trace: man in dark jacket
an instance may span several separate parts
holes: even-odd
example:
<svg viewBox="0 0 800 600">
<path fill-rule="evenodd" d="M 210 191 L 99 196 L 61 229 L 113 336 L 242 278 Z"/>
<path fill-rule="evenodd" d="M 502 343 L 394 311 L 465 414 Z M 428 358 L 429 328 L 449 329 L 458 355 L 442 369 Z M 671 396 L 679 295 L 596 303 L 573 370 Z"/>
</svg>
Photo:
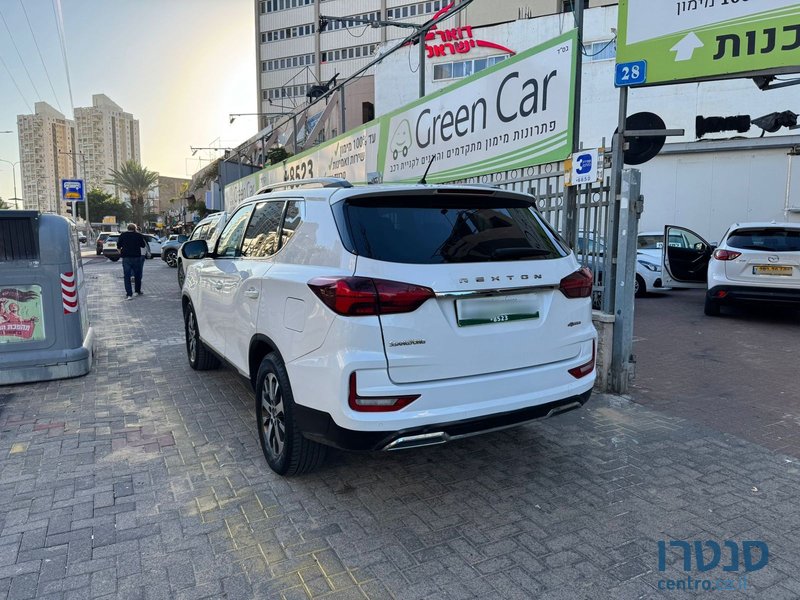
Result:
<svg viewBox="0 0 800 600">
<path fill-rule="evenodd" d="M 136 225 L 131 223 L 127 226 L 127 231 L 121 234 L 118 239 L 117 246 L 121 256 L 124 275 L 124 282 L 126 293 L 126 300 L 132 300 L 131 275 L 135 280 L 135 291 L 137 295 L 142 296 L 141 286 L 144 260 L 144 253 L 147 247 L 147 241 L 137 230 Z"/>
</svg>

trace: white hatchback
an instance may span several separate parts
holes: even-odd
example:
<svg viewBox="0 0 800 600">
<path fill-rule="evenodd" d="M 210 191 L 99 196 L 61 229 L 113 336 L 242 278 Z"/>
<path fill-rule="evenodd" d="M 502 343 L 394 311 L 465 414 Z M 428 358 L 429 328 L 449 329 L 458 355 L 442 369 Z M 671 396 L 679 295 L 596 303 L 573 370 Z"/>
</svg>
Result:
<svg viewBox="0 0 800 600">
<path fill-rule="evenodd" d="M 220 358 L 249 379 L 256 393 L 257 426 L 264 454 L 271 468 L 282 476 L 306 472 L 323 462 L 326 446 L 362 451 L 402 449 L 430 445 L 508 427 L 578 408 L 589 399 L 594 380 L 596 334 L 591 315 L 592 277 L 536 209 L 529 196 L 484 187 L 419 185 L 354 187 L 341 180 L 324 180 L 325 187 L 259 193 L 233 211 L 213 248 L 204 239 L 185 242 L 180 253 L 189 261 L 182 294 L 189 365 L 198 370 L 216 367 Z"/>
<path fill-rule="evenodd" d="M 665 227 L 665 235 L 682 234 L 692 241 L 686 248 L 668 247 L 665 253 L 664 270 L 667 275 L 666 285 L 674 287 L 707 287 L 704 310 L 706 315 L 718 316 L 722 305 L 737 303 L 771 303 L 800 305 L 800 223 L 771 222 L 734 223 L 728 230 L 716 248 L 690 230 L 673 226 Z"/>
</svg>

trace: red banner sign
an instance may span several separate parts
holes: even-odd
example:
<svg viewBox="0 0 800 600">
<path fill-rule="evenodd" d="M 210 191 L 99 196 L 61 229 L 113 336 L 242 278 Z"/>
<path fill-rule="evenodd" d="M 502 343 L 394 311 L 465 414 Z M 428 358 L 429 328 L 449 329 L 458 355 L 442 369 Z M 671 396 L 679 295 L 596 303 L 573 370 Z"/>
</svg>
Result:
<svg viewBox="0 0 800 600">
<path fill-rule="evenodd" d="M 496 49 L 514 56 L 516 52 L 504 46 L 488 41 L 473 38 L 472 26 L 467 25 L 461 27 L 446 29 L 440 29 L 436 25 L 426 34 L 425 42 L 436 41 L 439 37 L 439 44 L 426 44 L 427 58 L 439 57 L 469 53 L 475 47 Z M 434 15 L 434 19 L 438 18 L 454 7 L 454 2 L 442 8 Z"/>
</svg>

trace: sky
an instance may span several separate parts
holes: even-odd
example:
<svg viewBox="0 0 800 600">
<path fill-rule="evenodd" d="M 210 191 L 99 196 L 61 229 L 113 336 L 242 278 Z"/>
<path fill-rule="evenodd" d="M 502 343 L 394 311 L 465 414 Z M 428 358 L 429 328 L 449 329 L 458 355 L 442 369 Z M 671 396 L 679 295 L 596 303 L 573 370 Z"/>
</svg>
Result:
<svg viewBox="0 0 800 600">
<path fill-rule="evenodd" d="M 190 147 L 232 147 L 257 133 L 257 116 L 238 117 L 231 126 L 228 114 L 256 112 L 256 73 L 254 4 L 252 0 L 0 0 L 0 131 L 12 130 L 13 134 L 0 134 L 0 198 L 13 198 L 13 180 L 9 163 L 19 161 L 16 115 L 33 113 L 35 101 L 46 101 L 71 119 L 73 115 L 54 9 L 60 2 L 64 24 L 66 52 L 75 107 L 90 106 L 92 94 L 103 93 L 140 121 L 142 165 L 165 176 L 188 177 L 220 152 L 202 151 L 193 157 Z M 19 170 L 16 166 L 17 190 L 20 196 Z"/>
</svg>

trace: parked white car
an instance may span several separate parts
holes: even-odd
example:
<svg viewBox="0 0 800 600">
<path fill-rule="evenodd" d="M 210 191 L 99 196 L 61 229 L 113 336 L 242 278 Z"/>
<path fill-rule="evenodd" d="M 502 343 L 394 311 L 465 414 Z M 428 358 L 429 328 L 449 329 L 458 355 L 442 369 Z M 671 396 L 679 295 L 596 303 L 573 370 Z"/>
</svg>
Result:
<svg viewBox="0 0 800 600">
<path fill-rule="evenodd" d="M 201 220 L 194 229 L 188 241 L 201 239 L 206 240 L 209 247 L 213 247 L 217 240 L 226 221 L 226 213 L 222 212 L 218 212 L 210 215 Z M 185 280 L 185 270 L 192 261 L 188 259 L 184 259 L 178 252 L 176 256 L 177 276 L 180 289 L 182 288 Z"/>
<path fill-rule="evenodd" d="M 102 252 L 104 256 L 115 262 L 119 260 L 120 254 L 117 244 L 120 233 L 115 233 L 108 236 L 104 243 Z M 150 258 L 161 255 L 161 244 L 155 236 L 148 234 L 143 234 L 147 242 L 151 254 Z"/>
<path fill-rule="evenodd" d="M 326 446 L 352 450 L 392 450 L 437 444 L 577 409 L 589 399 L 595 378 L 596 335 L 591 316 L 592 276 L 539 214 L 530 196 L 483 187 L 419 185 L 354 187 L 341 180 L 324 180 L 325 187 L 259 193 L 235 209 L 213 248 L 204 240 L 187 241 L 180 250 L 183 258 L 195 261 L 188 267 L 182 293 L 188 360 L 195 370 L 211 369 L 223 360 L 249 379 L 256 393 L 257 427 L 266 461 L 277 474 L 288 475 L 309 471 L 323 462 Z"/>
<path fill-rule="evenodd" d="M 637 239 L 637 259 L 634 292 L 636 297 L 643 297 L 655 289 L 664 290 L 661 274 L 661 258 L 663 243 L 663 233 L 642 232 Z M 599 274 L 602 270 L 605 251 L 605 246 L 602 241 L 595 239 L 594 234 L 590 233 L 579 232 L 577 251 L 580 260 Z"/>
<path fill-rule="evenodd" d="M 673 287 L 707 287 L 704 310 L 708 316 L 719 316 L 721 306 L 737 303 L 774 303 L 800 306 L 800 223 L 771 222 L 734 223 L 726 232 L 719 245 L 715 247 L 690 230 L 673 226 L 665 227 L 666 235 L 683 234 L 690 239 L 690 248 L 668 247 L 665 253 L 664 268 Z"/>
</svg>

